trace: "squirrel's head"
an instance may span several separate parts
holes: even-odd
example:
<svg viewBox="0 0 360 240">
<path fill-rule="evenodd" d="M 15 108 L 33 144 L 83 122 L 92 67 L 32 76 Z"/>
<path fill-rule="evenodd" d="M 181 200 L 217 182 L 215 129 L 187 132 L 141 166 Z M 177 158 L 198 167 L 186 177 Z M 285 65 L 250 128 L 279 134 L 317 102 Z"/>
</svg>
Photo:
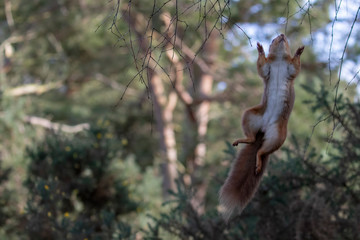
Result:
<svg viewBox="0 0 360 240">
<path fill-rule="evenodd" d="M 274 38 L 270 46 L 269 50 L 269 54 L 274 55 L 277 57 L 284 57 L 284 55 L 291 55 L 289 44 L 287 39 L 285 35 L 283 34 L 281 34 Z"/>
</svg>

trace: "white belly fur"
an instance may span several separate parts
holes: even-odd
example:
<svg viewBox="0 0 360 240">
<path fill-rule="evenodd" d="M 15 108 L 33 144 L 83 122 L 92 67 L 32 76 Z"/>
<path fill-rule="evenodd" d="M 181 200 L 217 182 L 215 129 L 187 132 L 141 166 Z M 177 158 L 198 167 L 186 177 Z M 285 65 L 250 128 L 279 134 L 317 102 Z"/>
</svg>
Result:
<svg viewBox="0 0 360 240">
<path fill-rule="evenodd" d="M 265 131 L 276 122 L 279 118 L 279 116 L 282 112 L 284 107 L 284 103 L 288 94 L 288 79 L 287 81 L 288 73 L 287 64 L 283 61 L 276 61 L 270 64 L 270 77 L 268 83 L 267 90 L 266 88 L 267 94 L 267 104 L 265 112 L 262 119 L 263 121 L 262 125 L 263 131 Z"/>
</svg>

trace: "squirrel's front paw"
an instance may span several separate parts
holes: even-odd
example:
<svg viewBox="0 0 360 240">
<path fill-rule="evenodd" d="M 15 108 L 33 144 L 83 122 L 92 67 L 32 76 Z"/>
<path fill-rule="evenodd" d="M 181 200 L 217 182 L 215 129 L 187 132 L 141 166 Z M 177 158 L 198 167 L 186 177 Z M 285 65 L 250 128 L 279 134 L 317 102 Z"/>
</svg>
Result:
<svg viewBox="0 0 360 240">
<path fill-rule="evenodd" d="M 303 52 L 304 50 L 304 46 L 300 47 L 297 49 L 297 50 L 295 54 L 296 56 L 300 56 Z"/>
<path fill-rule="evenodd" d="M 260 56 L 261 55 L 265 54 L 264 51 L 263 47 L 258 41 L 257 45 L 257 49 Z"/>
</svg>

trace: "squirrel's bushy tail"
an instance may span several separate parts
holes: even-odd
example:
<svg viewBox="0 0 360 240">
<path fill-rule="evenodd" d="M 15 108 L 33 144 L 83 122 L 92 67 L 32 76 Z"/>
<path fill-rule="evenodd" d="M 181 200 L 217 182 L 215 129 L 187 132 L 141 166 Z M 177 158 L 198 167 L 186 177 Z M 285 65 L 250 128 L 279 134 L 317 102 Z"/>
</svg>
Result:
<svg viewBox="0 0 360 240">
<path fill-rule="evenodd" d="M 256 156 L 258 149 L 261 147 L 263 140 L 264 133 L 258 133 L 256 137 L 255 143 L 245 145 L 238 155 L 236 160 L 233 163 L 230 171 L 226 180 L 224 184 L 220 190 L 219 195 L 220 205 L 222 214 L 226 221 L 228 221 L 231 215 L 236 208 L 239 210 L 239 214 L 244 209 L 253 196 L 257 189 L 267 164 L 268 156 L 263 158 L 262 168 L 259 174 L 255 175 Z"/>
</svg>

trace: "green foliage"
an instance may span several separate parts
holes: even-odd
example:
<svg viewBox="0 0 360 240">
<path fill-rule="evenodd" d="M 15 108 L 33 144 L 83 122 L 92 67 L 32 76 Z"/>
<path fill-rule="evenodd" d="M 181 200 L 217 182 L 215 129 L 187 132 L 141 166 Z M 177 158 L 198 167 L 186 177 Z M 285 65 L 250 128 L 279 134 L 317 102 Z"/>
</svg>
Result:
<svg viewBox="0 0 360 240">
<path fill-rule="evenodd" d="M 119 173 L 110 172 L 117 153 L 114 148 L 118 146 L 112 137 L 104 129 L 98 128 L 71 137 L 65 136 L 48 136 L 44 141 L 39 143 L 36 147 L 29 149 L 28 153 L 30 161 L 29 168 L 29 176 L 26 182 L 29 193 L 25 216 L 27 220 L 26 232 L 31 239 L 128 239 L 131 235 L 131 227 L 119 220 L 119 216 L 136 210 L 138 204 L 131 199 L 128 187 L 124 184 L 125 178 Z"/>
<path fill-rule="evenodd" d="M 320 120 L 318 127 L 327 124 L 336 126 L 329 135 L 329 140 L 326 155 L 305 142 L 301 146 L 296 139 L 292 137 L 292 147 L 285 149 L 286 156 L 282 160 L 277 159 L 269 166 L 270 172 L 261 187 L 254 204 L 258 201 L 261 208 L 268 209 L 263 214 L 263 219 L 257 224 L 264 224 L 270 228 L 263 231 L 261 235 L 273 234 L 273 239 L 288 239 L 288 236 L 295 235 L 302 239 L 357 239 L 360 228 L 356 227 L 359 217 L 358 213 L 360 204 L 359 197 L 360 191 L 359 178 L 360 166 L 357 161 L 359 157 L 359 126 L 358 116 L 360 109 L 360 105 L 339 97 L 336 102 L 338 106 L 333 109 L 334 104 L 328 91 L 324 89 L 318 91 L 312 91 L 315 97 L 313 108 L 322 113 L 326 118 Z M 274 231 L 275 227 L 279 232 Z"/>
<path fill-rule="evenodd" d="M 360 159 L 360 120 L 360 104 L 352 102 L 341 97 L 337 98 L 337 111 L 332 111 L 332 97 L 323 88 L 319 91 L 310 90 L 314 94 L 316 104 L 312 106 L 323 115 L 329 116 L 325 121 L 330 124 L 335 123 L 337 127 L 329 140 L 327 153 L 323 154 L 317 149 L 308 144 L 307 140 L 300 140 L 293 136 L 290 140 L 290 146 L 283 149 L 281 157 L 273 156 L 268 167 L 268 173 L 264 178 L 255 197 L 249 205 L 240 216 L 235 216 L 227 226 L 217 212 L 215 208 L 209 207 L 204 215 L 199 215 L 191 203 L 194 196 L 194 190 L 186 187 L 181 181 L 177 181 L 177 193 L 173 193 L 174 200 L 164 203 L 171 206 L 170 211 L 162 213 L 159 218 L 150 216 L 153 222 L 146 233 L 147 239 L 167 239 L 165 233 L 170 234 L 171 238 L 186 239 L 290 239 L 294 236 L 298 239 L 358 239 L 360 231 L 358 227 L 360 203 L 360 163 L 356 160 Z M 233 152 L 227 148 L 224 152 L 233 158 Z"/>
<path fill-rule="evenodd" d="M 224 154 L 225 153 L 229 155 L 233 158 L 237 157 L 236 156 L 236 151 L 232 144 L 233 143 L 231 143 L 227 141 L 226 143 L 226 147 L 228 147 L 224 150 Z"/>
<path fill-rule="evenodd" d="M 149 230 L 145 232 L 146 235 L 145 239 L 189 239 L 230 239 L 229 236 L 239 236 L 239 229 L 234 228 L 229 232 L 227 226 L 220 216 L 213 210 L 208 212 L 204 215 L 199 215 L 192 205 L 190 200 L 193 198 L 194 194 L 193 190 L 186 187 L 184 183 L 180 179 L 177 183 L 177 192 L 172 192 L 173 200 L 165 202 L 164 206 L 170 206 L 170 211 L 162 213 L 159 217 L 148 216 L 154 222 L 149 224 Z"/>
<path fill-rule="evenodd" d="M 10 168 L 4 169 L 3 170 L 1 163 L 2 163 L 0 160 L 0 228 L 6 224 L 7 219 L 8 219 L 14 214 L 13 210 L 14 211 L 13 207 L 9 207 L 7 206 L 11 206 L 12 196 L 13 193 L 6 188 L 5 184 L 8 180 L 11 170 Z"/>
<path fill-rule="evenodd" d="M 129 1 L 64 0 L 60 1 L 40 0 L 32 1 L 8 0 L 0 2 L 0 37 L 0 81 L 1 85 L 0 114 L 0 156 L 3 163 L 0 169 L 0 239 L 137 239 L 142 237 L 151 239 L 358 239 L 359 233 L 359 139 L 360 119 L 359 104 L 346 99 L 356 94 L 349 91 L 335 98 L 330 86 L 320 87 L 328 78 L 327 65 L 318 61 L 325 55 L 306 41 L 328 28 L 331 1 L 325 0 L 306 2 L 278 0 L 232 1 L 173 1 L 163 0 Z M 236 153 L 230 142 L 241 135 L 241 116 L 244 109 L 260 102 L 263 85 L 256 71 L 256 40 L 264 43 L 279 32 L 285 32 L 291 41 L 292 51 L 301 44 L 308 44 L 302 57 L 303 69 L 296 81 L 296 104 L 289 123 L 289 132 L 293 135 L 287 141 L 283 152 L 273 156 L 257 195 L 241 216 L 233 218 L 227 226 L 217 212 L 218 190 Z M 225 102 L 210 101 L 209 122 L 206 137 L 201 139 L 206 146 L 206 158 L 196 171 L 190 185 L 205 183 L 204 214 L 192 205 L 198 191 L 179 180 L 172 200 L 161 205 L 161 173 L 158 169 L 164 155 L 159 150 L 154 103 L 150 93 L 148 83 L 135 78 L 138 72 L 134 65 L 143 68 L 149 60 L 139 48 L 138 39 L 153 40 L 148 52 L 161 63 L 155 69 L 164 80 L 164 98 L 173 87 L 168 80 L 174 68 L 165 53 L 173 46 L 163 39 L 167 32 L 161 14 L 171 15 L 172 27 L 177 26 L 177 35 L 171 37 L 182 40 L 182 47 L 177 47 L 185 67 L 184 88 L 195 98 L 203 93 L 196 86 L 202 74 L 195 61 L 207 59 L 203 44 L 211 31 L 220 32 L 217 40 L 221 46 L 210 60 L 217 67 L 211 74 L 214 78 L 214 94 L 227 93 Z M 172 122 L 175 130 L 179 172 L 188 174 L 187 164 L 198 140 L 195 126 L 188 124 L 185 112 L 198 105 L 185 106 L 178 101 Z M 26 116 L 38 116 L 55 123 L 70 125 L 88 123 L 92 129 L 71 135 L 34 125 L 26 121 Z M 55 86 L 49 90 L 12 95 L 14 88 L 33 86 Z M 356 63 L 359 49 L 357 35 L 346 51 L 346 58 Z M 130 31 L 124 10 L 132 14 L 142 36 Z M 180 51 L 189 47 L 198 57 L 194 61 Z M 117 3 L 121 3 L 120 12 L 114 20 Z M 225 84 L 226 90 L 218 89 L 219 84 Z M 334 62 L 331 66 L 334 74 L 337 69 Z M 309 100 L 309 94 L 314 94 L 314 101 Z M 147 76 L 146 67 L 140 71 Z M 315 131 L 311 128 L 318 121 Z M 15 23 L 11 27 L 11 16 Z"/>
</svg>

